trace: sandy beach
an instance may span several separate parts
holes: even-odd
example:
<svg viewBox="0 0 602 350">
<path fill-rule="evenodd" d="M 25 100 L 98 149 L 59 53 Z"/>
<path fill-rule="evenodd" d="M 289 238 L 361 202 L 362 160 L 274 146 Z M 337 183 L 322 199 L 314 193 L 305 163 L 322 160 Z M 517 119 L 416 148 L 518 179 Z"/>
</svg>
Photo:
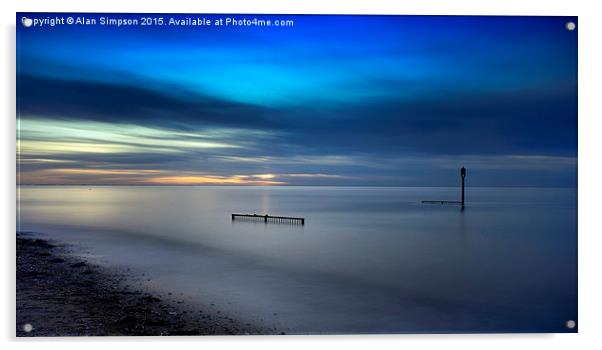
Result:
<svg viewBox="0 0 602 350">
<path fill-rule="evenodd" d="M 220 310 L 204 310 L 188 305 L 175 297 L 150 293 L 128 287 L 123 282 L 137 277 L 102 268 L 72 254 L 69 247 L 45 240 L 38 239 L 27 233 L 17 233 L 16 284 L 16 333 L 17 337 L 38 336 L 120 336 L 127 335 L 148 336 L 171 335 L 224 335 L 247 334 L 282 334 L 278 330 L 261 327 L 241 322 L 227 315 Z"/>
</svg>

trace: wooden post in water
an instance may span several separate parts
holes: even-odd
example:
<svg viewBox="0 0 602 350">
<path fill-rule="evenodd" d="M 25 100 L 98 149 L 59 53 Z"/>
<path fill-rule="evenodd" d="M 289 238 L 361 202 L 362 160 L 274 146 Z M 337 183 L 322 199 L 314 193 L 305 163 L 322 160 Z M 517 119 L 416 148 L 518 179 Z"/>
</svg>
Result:
<svg viewBox="0 0 602 350">
<path fill-rule="evenodd" d="M 465 201 L 465 182 L 466 172 L 466 168 L 463 166 L 461 169 L 460 174 L 461 172 L 461 203 L 462 207 L 464 207 Z"/>
<path fill-rule="evenodd" d="M 460 169 L 461 181 L 461 201 L 445 200 L 424 200 L 420 202 L 423 203 L 427 203 L 448 204 L 461 204 L 461 208 L 463 212 L 464 208 L 465 202 L 465 185 L 466 169 L 464 166 Z"/>
</svg>

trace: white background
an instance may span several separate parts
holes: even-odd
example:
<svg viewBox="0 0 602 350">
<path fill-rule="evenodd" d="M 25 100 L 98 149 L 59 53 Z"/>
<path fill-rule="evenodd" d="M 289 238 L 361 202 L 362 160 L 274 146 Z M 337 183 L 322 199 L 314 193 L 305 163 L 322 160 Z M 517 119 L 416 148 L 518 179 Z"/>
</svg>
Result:
<svg viewBox="0 0 602 350">
<path fill-rule="evenodd" d="M 529 0 L 369 0 L 365 1 L 345 0 L 216 0 L 212 2 L 188 0 L 139 1 L 133 0 L 1 0 L 1 29 L 1 86 L 0 167 L 1 184 L 0 201 L 0 221 L 3 229 L 1 247 L 3 280 L 0 284 L 1 300 L 0 331 L 2 341 L 9 349 L 43 347 L 47 349 L 95 349 L 137 347 L 160 349 L 170 346 L 191 348 L 208 347 L 214 348 L 277 349 L 337 348 L 354 349 L 374 348 L 449 349 L 564 349 L 602 349 L 602 323 L 600 317 L 602 293 L 601 282 L 602 202 L 600 160 L 599 154 L 602 150 L 601 122 L 602 80 L 601 70 L 602 12 L 596 1 L 556 0 L 539 1 Z M 219 337 L 127 338 L 96 338 L 92 339 L 70 338 L 24 340 L 15 338 L 15 115 L 15 15 L 17 11 L 92 12 L 170 12 L 193 13 L 273 13 L 408 14 L 499 15 L 543 15 L 578 16 L 579 54 L 579 334 L 458 335 L 315 336 L 253 336 Z"/>
</svg>

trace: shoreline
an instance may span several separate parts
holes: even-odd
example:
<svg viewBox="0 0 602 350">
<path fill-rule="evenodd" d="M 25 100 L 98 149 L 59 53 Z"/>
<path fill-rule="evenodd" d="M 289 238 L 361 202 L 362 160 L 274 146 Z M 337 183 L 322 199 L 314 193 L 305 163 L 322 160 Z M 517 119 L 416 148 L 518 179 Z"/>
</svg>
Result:
<svg viewBox="0 0 602 350">
<path fill-rule="evenodd" d="M 209 310 L 186 304 L 176 299 L 127 286 L 122 282 L 131 280 L 137 277 L 103 268 L 77 256 L 66 246 L 25 233 L 17 232 L 16 243 L 16 337 L 57 336 L 150 336 L 173 335 L 251 335 L 284 334 L 276 330 L 241 322 L 220 311 Z"/>
</svg>

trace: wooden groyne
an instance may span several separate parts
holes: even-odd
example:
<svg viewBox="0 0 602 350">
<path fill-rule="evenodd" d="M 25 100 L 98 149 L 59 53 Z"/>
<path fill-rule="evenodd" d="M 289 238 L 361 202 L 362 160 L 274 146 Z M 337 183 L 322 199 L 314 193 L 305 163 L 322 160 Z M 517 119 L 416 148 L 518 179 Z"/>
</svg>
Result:
<svg viewBox="0 0 602 350">
<path fill-rule="evenodd" d="M 255 221 L 268 223 L 269 222 L 282 223 L 297 224 L 304 225 L 305 221 L 305 218 L 294 217 L 274 216 L 269 215 L 265 214 L 266 215 L 248 214 L 231 214 L 232 222 L 238 219 Z"/>
<path fill-rule="evenodd" d="M 436 204 L 459 204 L 463 207 L 461 208 L 463 209 L 465 205 L 465 185 L 466 169 L 467 168 L 463 167 L 460 169 L 461 183 L 461 199 L 460 201 L 438 200 L 422 200 L 421 203 Z"/>
</svg>

